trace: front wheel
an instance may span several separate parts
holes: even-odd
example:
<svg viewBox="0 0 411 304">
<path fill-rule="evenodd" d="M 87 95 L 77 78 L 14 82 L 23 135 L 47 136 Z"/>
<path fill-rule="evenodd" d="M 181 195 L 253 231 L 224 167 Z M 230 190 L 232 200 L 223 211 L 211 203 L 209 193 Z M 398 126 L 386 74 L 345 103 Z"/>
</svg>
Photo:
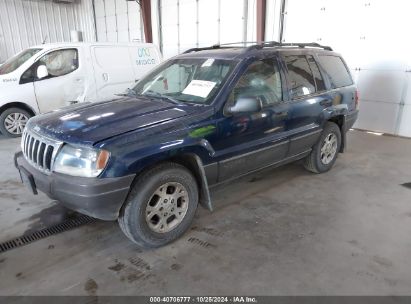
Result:
<svg viewBox="0 0 411 304">
<path fill-rule="evenodd" d="M 306 169 L 312 172 L 317 173 L 322 173 L 326 172 L 330 170 L 334 164 L 337 158 L 341 145 L 341 134 L 340 129 L 336 123 L 330 122 L 326 122 L 325 126 L 321 136 L 318 142 L 314 146 L 310 154 L 306 157 L 304 165 Z"/>
<path fill-rule="evenodd" d="M 180 237 L 189 227 L 193 219 L 198 203 L 198 188 L 197 183 L 193 175 L 185 167 L 175 163 L 163 163 L 147 171 L 140 176 L 132 189 L 126 202 L 122 209 L 118 220 L 121 228 L 127 237 L 142 248 L 153 248 L 162 246 Z"/>
<path fill-rule="evenodd" d="M 16 137 L 20 137 L 22 134 L 27 122 L 32 115 L 27 111 L 20 108 L 10 108 L 0 113 L 0 130 L 3 135 L 10 138 Z"/>
</svg>

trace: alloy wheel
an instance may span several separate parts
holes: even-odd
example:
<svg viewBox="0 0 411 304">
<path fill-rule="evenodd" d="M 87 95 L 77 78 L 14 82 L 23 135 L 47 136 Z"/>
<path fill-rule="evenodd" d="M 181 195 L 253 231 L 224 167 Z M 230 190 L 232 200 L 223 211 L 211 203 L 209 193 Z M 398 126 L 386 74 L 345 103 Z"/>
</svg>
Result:
<svg viewBox="0 0 411 304">
<path fill-rule="evenodd" d="M 324 165 L 327 165 L 332 162 L 337 152 L 338 143 L 337 136 L 333 133 L 329 133 L 325 138 L 322 145 L 321 149 L 321 153 L 320 157 L 321 161 Z"/>
<path fill-rule="evenodd" d="M 182 221 L 187 213 L 189 202 L 188 192 L 182 184 L 175 182 L 169 182 L 159 186 L 148 202 L 145 210 L 146 222 L 151 230 L 157 233 L 166 233 L 176 228 Z"/>
<path fill-rule="evenodd" d="M 25 114 L 16 112 L 15 113 L 11 113 L 5 118 L 4 123 L 5 128 L 10 134 L 17 135 L 21 135 L 29 119 Z"/>
</svg>

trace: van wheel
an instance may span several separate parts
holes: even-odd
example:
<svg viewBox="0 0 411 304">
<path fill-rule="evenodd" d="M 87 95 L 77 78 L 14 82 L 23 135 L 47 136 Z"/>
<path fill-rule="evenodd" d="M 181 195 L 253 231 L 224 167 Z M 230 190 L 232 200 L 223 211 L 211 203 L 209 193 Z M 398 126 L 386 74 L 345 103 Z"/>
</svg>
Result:
<svg viewBox="0 0 411 304">
<path fill-rule="evenodd" d="M 189 227 L 194 217 L 197 207 L 199 198 L 197 182 L 189 170 L 179 164 L 167 162 L 159 165 L 147 171 L 140 176 L 131 190 L 130 194 L 121 210 L 118 221 L 122 230 L 128 238 L 139 246 L 145 248 L 153 248 L 162 246 L 180 237 Z"/>
<path fill-rule="evenodd" d="M 323 173 L 329 171 L 332 167 L 336 161 L 341 144 L 341 134 L 340 129 L 337 124 L 331 122 L 327 122 L 320 138 L 318 142 L 314 146 L 310 154 L 306 157 L 304 165 L 307 170 L 316 173 Z"/>
<path fill-rule="evenodd" d="M 20 137 L 22 134 L 27 122 L 32 116 L 29 112 L 20 108 L 9 108 L 2 112 L 0 116 L 0 129 L 1 133 L 7 137 L 11 138 L 16 137 Z"/>
</svg>

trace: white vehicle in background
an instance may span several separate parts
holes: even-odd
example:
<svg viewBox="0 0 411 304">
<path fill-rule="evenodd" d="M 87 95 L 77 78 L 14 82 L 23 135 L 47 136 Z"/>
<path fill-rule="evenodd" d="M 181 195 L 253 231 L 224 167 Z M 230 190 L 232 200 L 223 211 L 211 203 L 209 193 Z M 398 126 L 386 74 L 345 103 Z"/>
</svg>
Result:
<svg viewBox="0 0 411 304">
<path fill-rule="evenodd" d="M 115 98 L 117 93 L 122 93 L 131 86 L 150 70 L 161 62 L 161 55 L 156 45 L 145 43 L 129 43 L 121 44 L 99 43 L 69 43 L 47 44 L 32 47 L 24 50 L 0 65 L 0 132 L 4 135 L 10 137 L 17 137 L 21 135 L 25 125 L 30 117 L 40 113 L 44 113 L 76 103 L 100 101 Z"/>
</svg>

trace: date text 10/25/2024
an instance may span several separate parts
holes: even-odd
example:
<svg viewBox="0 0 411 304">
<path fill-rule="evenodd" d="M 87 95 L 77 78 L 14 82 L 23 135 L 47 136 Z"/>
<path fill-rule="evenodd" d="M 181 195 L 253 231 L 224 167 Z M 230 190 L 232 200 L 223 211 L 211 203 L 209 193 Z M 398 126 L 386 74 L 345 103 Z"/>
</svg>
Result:
<svg viewBox="0 0 411 304">
<path fill-rule="evenodd" d="M 169 297 L 150 297 L 150 303 L 259 303 L 255 297 L 239 296 L 225 297 L 227 296 L 195 296 L 197 297 L 183 296 L 179 297 L 177 296 L 173 297 L 167 296 Z"/>
</svg>

